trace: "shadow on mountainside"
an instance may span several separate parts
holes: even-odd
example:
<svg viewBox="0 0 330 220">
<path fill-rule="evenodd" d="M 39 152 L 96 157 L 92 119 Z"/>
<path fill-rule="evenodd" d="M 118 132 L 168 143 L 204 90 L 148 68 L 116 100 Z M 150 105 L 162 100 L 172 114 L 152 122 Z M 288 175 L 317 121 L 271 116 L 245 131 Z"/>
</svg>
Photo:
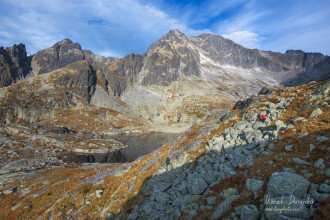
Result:
<svg viewBox="0 0 330 220">
<path fill-rule="evenodd" d="M 160 169 L 165 172 L 156 174 L 146 181 L 137 196 L 127 201 L 123 209 L 117 216 L 120 219 L 173 219 L 192 219 L 210 219 L 216 209 L 225 199 L 218 194 L 229 188 L 236 188 L 240 197 L 233 201 L 229 209 L 225 211 L 223 218 L 234 212 L 234 208 L 241 205 L 255 205 L 259 210 L 260 215 L 260 206 L 265 204 L 260 199 L 265 196 L 267 189 L 267 184 L 272 173 L 288 171 L 293 172 L 306 178 L 306 173 L 310 174 L 308 179 L 311 183 L 318 184 L 322 184 L 327 178 L 323 172 L 313 166 L 314 162 L 321 157 L 326 162 L 328 153 L 327 148 L 330 144 L 330 139 L 321 141 L 317 141 L 317 137 L 323 136 L 330 137 L 330 129 L 322 129 L 322 123 L 318 131 L 299 138 L 297 134 L 289 130 L 281 134 L 279 139 L 268 143 L 273 143 L 275 147 L 268 147 L 263 142 L 246 145 L 237 145 L 220 151 L 210 150 L 194 162 L 188 162 L 171 170 L 171 161 L 168 157 Z M 313 208 L 320 206 L 314 213 L 315 219 L 324 219 L 325 216 L 329 216 L 328 202 L 324 201 L 313 204 Z M 247 188 L 245 181 L 250 178 L 264 181 L 264 183 L 258 192 L 250 192 Z M 306 164 L 296 162 L 293 158 L 299 158 L 306 162 Z M 285 150 L 286 145 L 293 145 L 292 151 Z M 216 197 L 215 202 L 210 206 L 211 197 Z M 317 146 L 310 152 L 310 144 Z M 180 154 L 176 158 L 181 159 Z M 193 216 L 188 215 L 193 212 Z M 328 164 L 325 169 L 329 168 Z M 192 210 L 196 210 L 195 214 Z"/>
</svg>

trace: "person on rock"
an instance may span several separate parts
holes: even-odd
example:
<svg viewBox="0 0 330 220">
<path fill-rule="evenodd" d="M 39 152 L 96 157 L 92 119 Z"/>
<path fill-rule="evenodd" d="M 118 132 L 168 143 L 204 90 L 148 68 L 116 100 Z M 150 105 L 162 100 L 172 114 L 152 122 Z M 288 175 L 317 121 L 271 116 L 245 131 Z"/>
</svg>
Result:
<svg viewBox="0 0 330 220">
<path fill-rule="evenodd" d="M 266 118 L 266 116 L 262 113 L 260 117 L 260 120 L 263 122 L 265 122 Z"/>
</svg>

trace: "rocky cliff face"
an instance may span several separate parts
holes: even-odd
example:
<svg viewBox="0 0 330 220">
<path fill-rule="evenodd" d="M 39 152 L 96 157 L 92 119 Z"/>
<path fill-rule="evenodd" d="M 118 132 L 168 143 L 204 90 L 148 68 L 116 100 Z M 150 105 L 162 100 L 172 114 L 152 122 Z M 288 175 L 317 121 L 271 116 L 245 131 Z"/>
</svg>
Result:
<svg viewBox="0 0 330 220">
<path fill-rule="evenodd" d="M 14 82 L 14 78 L 12 74 L 13 70 L 13 62 L 12 62 L 10 57 L 7 52 L 3 47 L 0 47 L 0 60 L 1 64 L 0 69 L 0 86 L 3 87 L 10 85 Z"/>
<path fill-rule="evenodd" d="M 124 93 L 127 88 L 137 82 L 138 75 L 142 68 L 143 64 L 143 56 L 141 55 L 130 54 L 121 59 L 115 61 L 111 63 L 105 64 L 102 69 L 102 71 L 108 83 L 108 88 L 109 92 L 115 96 L 120 96 Z"/>
<path fill-rule="evenodd" d="M 206 64 L 220 67 L 223 69 L 237 68 L 242 69 L 238 73 L 254 70 L 255 72 L 248 75 L 260 79 L 262 75 L 273 79 L 273 82 L 284 83 L 290 78 L 294 78 L 299 76 L 311 78 L 316 78 L 325 74 L 330 65 L 330 58 L 319 53 L 307 53 L 297 50 L 289 50 L 284 54 L 265 51 L 247 49 L 229 40 L 214 34 L 205 34 L 195 37 L 187 37 L 178 30 L 172 30 L 155 43 L 151 45 L 141 65 L 141 59 L 137 61 L 126 63 L 126 69 L 130 69 L 134 71 L 136 76 L 140 71 L 143 76 L 141 80 L 142 85 L 158 85 L 167 86 L 185 76 L 200 76 L 201 70 L 201 66 Z M 116 75 L 113 70 L 103 67 L 109 65 L 117 59 L 115 58 L 105 58 L 101 56 L 94 55 L 91 51 L 87 50 L 82 51 L 81 47 L 78 43 L 74 43 L 68 39 L 64 39 L 53 46 L 37 53 L 31 57 L 26 56 L 25 46 L 21 44 L 1 50 L 2 61 L 4 70 L 1 76 L 3 80 L 2 86 L 6 86 L 12 83 L 17 79 L 21 79 L 31 72 L 34 75 L 45 73 L 61 68 L 69 64 L 82 60 L 86 60 L 92 65 Z M 121 85 L 125 84 L 123 81 L 132 82 L 132 77 L 129 73 L 127 76 L 121 75 Z M 116 89 L 116 94 L 124 92 L 122 86 Z"/>
<path fill-rule="evenodd" d="M 23 79 L 29 76 L 37 75 L 47 73 L 57 69 L 59 69 L 75 62 L 85 60 L 93 66 L 101 68 L 106 64 L 114 61 L 117 59 L 110 57 L 106 58 L 102 56 L 94 55 L 91 51 L 87 50 L 82 51 L 81 47 L 78 43 L 74 43 L 68 39 L 64 39 L 51 47 L 38 52 L 32 56 L 27 56 L 25 45 L 21 44 L 6 48 L 0 47 L 0 62 L 1 66 L 0 75 L 0 88 L 3 87 L 8 86 L 15 82 Z"/>
<path fill-rule="evenodd" d="M 30 70 L 31 57 L 28 57 L 26 52 L 25 45 L 21 44 L 17 45 L 15 45 L 11 47 L 6 48 L 0 47 L 0 87 L 4 87 L 10 85 L 15 82 L 26 77 Z"/>
<path fill-rule="evenodd" d="M 85 60 L 91 64 L 92 66 L 96 66 L 102 69 L 106 64 L 114 62 L 118 58 L 110 57 L 106 58 L 102 56 L 99 56 L 94 54 L 89 50 L 83 50 L 84 56 L 84 60 Z"/>
<path fill-rule="evenodd" d="M 226 65 L 240 67 L 246 69 L 260 68 L 274 73 L 283 71 L 287 72 L 293 69 L 299 69 L 303 71 L 309 70 L 322 64 L 324 61 L 329 62 L 329 58 L 319 53 L 304 53 L 303 51 L 295 50 L 289 50 L 284 54 L 267 51 L 262 51 L 254 49 L 248 49 L 237 44 L 232 41 L 213 34 L 203 34 L 199 36 L 191 38 L 192 42 L 204 51 L 214 60 L 218 62 L 222 65 Z"/>
<path fill-rule="evenodd" d="M 96 83 L 96 74 L 90 66 L 87 61 L 78 61 L 64 68 L 45 74 L 24 80 L 0 90 L 1 103 L 0 112 L 0 119 L 1 123 L 22 122 L 27 122 L 32 123 L 53 117 L 56 111 L 59 109 L 74 107 L 79 103 L 83 103 L 88 104 L 95 89 Z"/>
<path fill-rule="evenodd" d="M 32 70 L 33 75 L 37 75 L 49 72 L 63 67 L 76 61 L 84 60 L 84 54 L 79 44 L 75 43 L 68 39 L 64 39 L 56 44 L 50 48 L 45 49 L 37 53 L 33 56 L 31 64 Z"/>
<path fill-rule="evenodd" d="M 97 78 L 96 73 L 88 63 L 87 61 L 78 61 L 67 66 L 68 69 L 74 71 L 75 75 L 68 74 L 61 76 L 57 79 L 56 84 L 57 85 L 64 88 L 68 88 L 71 93 L 75 95 L 77 95 L 85 100 L 90 101 L 91 97 L 95 90 L 96 82 Z"/>
<path fill-rule="evenodd" d="M 145 65 L 143 71 L 145 75 L 142 82 L 143 85 L 148 85 L 152 84 L 168 86 L 172 82 L 176 81 L 183 76 L 199 76 L 199 57 L 197 51 L 190 48 L 188 44 L 189 43 L 188 38 L 182 33 L 177 30 L 172 30 L 158 41 L 150 46 L 147 53 L 147 57 Z"/>
</svg>

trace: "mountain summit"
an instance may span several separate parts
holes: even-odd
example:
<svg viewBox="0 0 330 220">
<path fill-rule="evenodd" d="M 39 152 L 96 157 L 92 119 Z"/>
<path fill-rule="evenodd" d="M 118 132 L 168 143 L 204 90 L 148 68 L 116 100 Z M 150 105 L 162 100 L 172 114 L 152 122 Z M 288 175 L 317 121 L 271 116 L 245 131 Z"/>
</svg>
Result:
<svg viewBox="0 0 330 220">
<path fill-rule="evenodd" d="M 178 30 L 170 30 L 167 34 L 151 45 L 146 53 L 142 55 L 130 54 L 120 59 L 103 57 L 95 55 L 89 50 L 83 50 L 78 43 L 74 43 L 69 39 L 65 39 L 55 44 L 51 47 L 43 50 L 28 58 L 23 44 L 0 50 L 2 66 L 0 70 L 0 86 L 7 86 L 24 78 L 36 76 L 60 69 L 76 62 L 87 61 L 87 65 L 90 70 L 87 75 L 96 79 L 88 82 L 88 103 L 100 107 L 110 108 L 133 117 L 139 117 L 157 124 L 178 123 L 185 123 L 190 124 L 195 121 L 201 121 L 214 111 L 214 107 L 221 103 L 225 106 L 230 106 L 238 100 L 257 93 L 264 85 L 295 85 L 329 77 L 330 63 L 330 58 L 319 53 L 305 53 L 301 51 L 288 50 L 285 54 L 246 48 L 220 36 L 213 34 L 204 34 L 194 37 L 188 37 Z M 90 82 L 96 82 L 92 90 Z M 196 109 L 204 108 L 202 114 Z M 76 69 L 75 71 L 86 71 Z"/>
</svg>

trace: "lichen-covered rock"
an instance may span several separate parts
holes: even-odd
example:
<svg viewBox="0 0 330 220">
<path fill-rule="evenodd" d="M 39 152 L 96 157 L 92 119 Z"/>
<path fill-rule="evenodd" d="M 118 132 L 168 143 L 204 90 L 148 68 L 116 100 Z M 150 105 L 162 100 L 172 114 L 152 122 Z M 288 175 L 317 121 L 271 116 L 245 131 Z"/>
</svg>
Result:
<svg viewBox="0 0 330 220">
<path fill-rule="evenodd" d="M 274 89 L 274 87 L 268 85 L 268 86 L 263 87 L 259 92 L 258 95 L 268 95 L 272 94 L 272 93 Z"/>
<path fill-rule="evenodd" d="M 293 147 L 293 145 L 286 145 L 285 148 L 286 151 L 292 151 Z"/>
<path fill-rule="evenodd" d="M 252 128 L 257 130 L 258 129 L 262 129 L 266 127 L 266 124 L 265 123 L 260 121 L 256 121 L 252 126 Z"/>
<path fill-rule="evenodd" d="M 300 199 L 290 196 L 283 196 L 285 197 L 267 198 L 266 199 L 265 203 L 266 205 L 264 211 L 266 219 L 268 220 L 289 219 L 298 219 L 307 220 L 311 218 L 311 214 L 309 209 L 307 208 L 305 204 L 313 205 L 314 201 L 313 199 L 308 199 L 304 200 Z"/>
<path fill-rule="evenodd" d="M 79 61 L 68 66 L 67 68 L 46 74 L 34 80 L 24 80 L 22 83 L 16 84 L 9 88 L 5 95 L 6 99 L 3 99 L 3 103 L 0 107 L 0 121 L 7 124 L 18 119 L 31 123 L 50 118 L 54 115 L 57 109 L 76 106 L 80 102 L 89 103 L 92 95 L 94 93 L 96 84 L 96 76 L 94 71 L 86 61 Z M 45 85 L 43 80 L 49 80 L 49 83 Z"/>
<path fill-rule="evenodd" d="M 89 101 L 90 101 L 91 95 L 94 93 L 96 84 L 96 74 L 88 63 L 88 62 L 84 61 L 80 61 L 70 64 L 67 68 L 72 70 L 76 72 L 77 73 L 73 76 L 72 76 L 68 74 L 62 76 L 57 79 L 57 85 L 61 86 L 62 87 L 69 88 L 73 94 L 77 95 Z"/>
<path fill-rule="evenodd" d="M 237 118 L 236 114 L 230 111 L 227 112 L 219 119 L 223 122 L 227 121 L 231 119 L 236 119 Z"/>
<path fill-rule="evenodd" d="M 239 195 L 233 195 L 223 201 L 216 209 L 211 217 L 211 220 L 219 219 L 223 217 L 225 213 L 231 209 L 231 204 L 232 202 L 240 197 Z"/>
<path fill-rule="evenodd" d="M 309 189 L 308 194 L 310 194 L 312 198 L 313 198 L 317 201 L 326 200 L 329 196 L 329 194 L 325 193 L 319 192 L 319 186 L 316 184 L 314 184 L 312 183 Z"/>
<path fill-rule="evenodd" d="M 314 110 L 310 115 L 310 117 L 317 117 L 321 114 L 322 114 L 323 111 L 320 109 L 318 108 Z"/>
<path fill-rule="evenodd" d="M 229 188 L 225 190 L 220 194 L 224 199 L 226 199 L 234 195 L 239 195 L 238 190 L 235 188 Z"/>
<path fill-rule="evenodd" d="M 237 129 L 242 130 L 248 127 L 249 125 L 250 127 L 250 123 L 247 121 L 239 121 L 241 122 L 237 122 L 237 123 L 233 125 L 233 128 Z"/>
<path fill-rule="evenodd" d="M 246 185 L 248 190 L 251 192 L 256 192 L 260 190 L 264 183 L 264 181 L 260 180 L 252 179 L 248 178 L 246 181 Z"/>
<path fill-rule="evenodd" d="M 325 168 L 324 161 L 322 158 L 317 159 L 314 163 L 314 167 L 320 169 L 324 169 Z"/>
<path fill-rule="evenodd" d="M 249 220 L 257 220 L 259 216 L 259 212 L 256 206 L 254 205 L 241 205 L 234 208 L 236 215 L 240 217 L 240 219 Z"/>
<path fill-rule="evenodd" d="M 292 158 L 292 160 L 293 162 L 305 165 L 309 165 L 311 164 L 299 158 Z"/>
<path fill-rule="evenodd" d="M 270 143 L 267 147 L 267 148 L 272 150 L 272 149 L 276 148 L 275 147 L 274 143 Z"/>
<path fill-rule="evenodd" d="M 207 205 L 212 206 L 216 203 L 217 197 L 209 197 L 206 199 Z"/>
<path fill-rule="evenodd" d="M 325 193 L 329 194 L 330 192 L 330 185 L 326 184 L 320 184 L 319 189 L 318 187 L 318 191 L 322 193 Z"/>
<path fill-rule="evenodd" d="M 303 195 L 307 192 L 310 185 L 310 182 L 308 181 L 303 177 L 299 175 L 293 173 L 283 172 L 277 172 L 272 174 L 269 180 L 267 187 L 267 195 L 268 195 L 272 198 L 274 198 L 282 196 L 289 196 L 293 195 L 297 198 L 302 198 Z"/>
<path fill-rule="evenodd" d="M 188 180 L 187 188 L 189 193 L 195 195 L 201 195 L 208 186 L 208 185 L 204 179 L 202 178 L 192 178 Z"/>
<path fill-rule="evenodd" d="M 326 82 L 318 86 L 313 89 L 315 93 L 320 95 L 327 96 L 329 91 L 330 91 L 330 80 L 327 80 Z"/>
<path fill-rule="evenodd" d="M 179 198 L 175 201 L 175 203 L 180 205 L 183 206 L 185 204 L 190 204 L 195 202 L 199 200 L 200 198 L 200 196 L 198 195 L 192 195 L 188 194 L 190 195 L 185 195 Z"/>
</svg>

